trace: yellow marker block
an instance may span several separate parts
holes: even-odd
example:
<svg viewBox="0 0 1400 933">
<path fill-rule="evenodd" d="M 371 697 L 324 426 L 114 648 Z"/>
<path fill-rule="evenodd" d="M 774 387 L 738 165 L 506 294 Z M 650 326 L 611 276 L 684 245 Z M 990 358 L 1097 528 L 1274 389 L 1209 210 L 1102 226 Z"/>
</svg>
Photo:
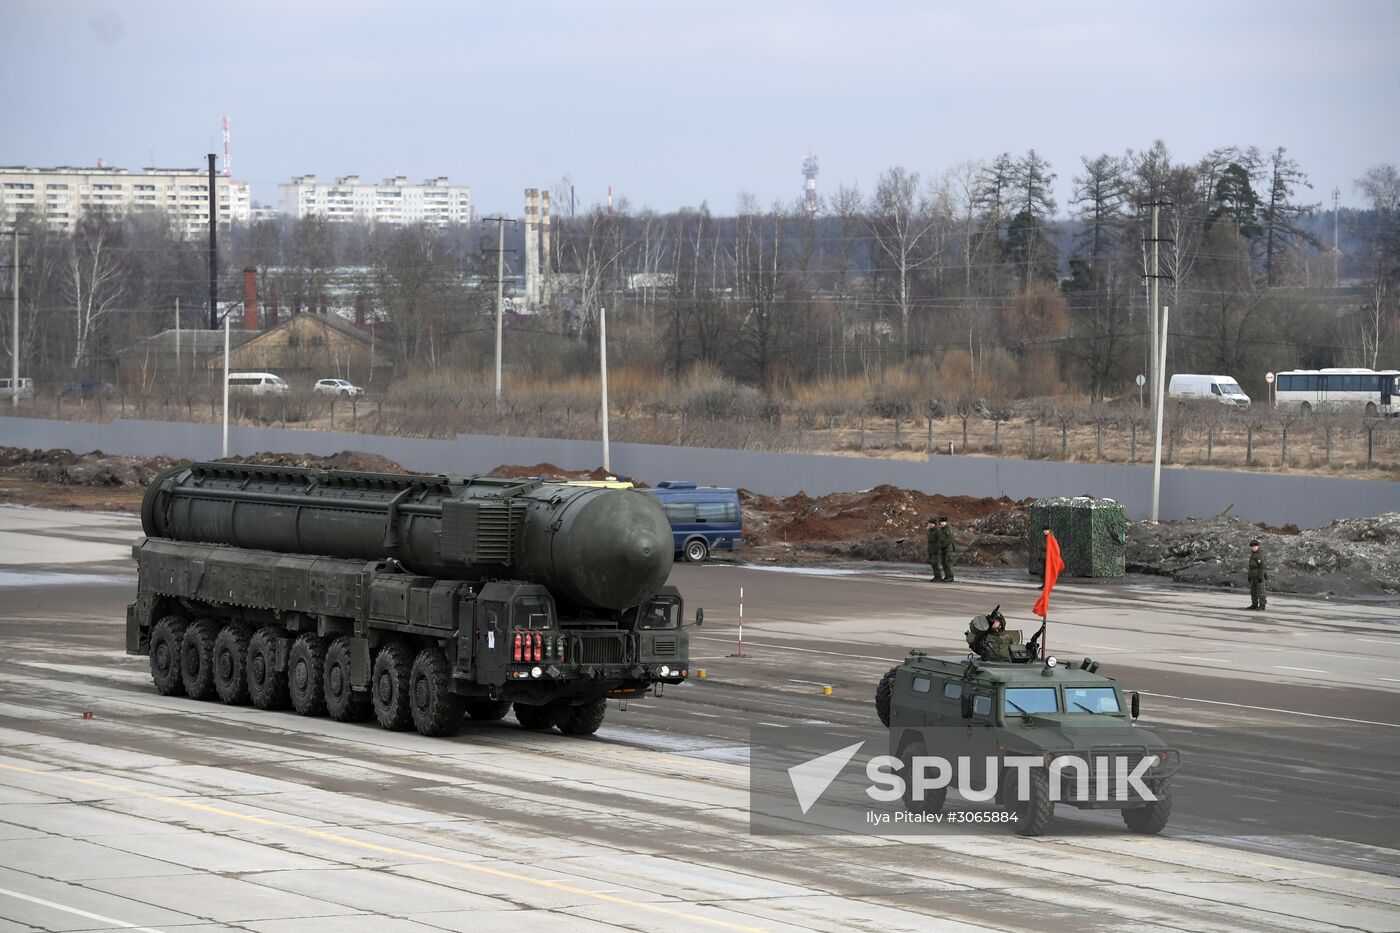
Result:
<svg viewBox="0 0 1400 933">
<path fill-rule="evenodd" d="M 822 687 L 822 695 L 829 696 L 833 694 L 832 686 L 827 685 Z"/>
<path fill-rule="evenodd" d="M 697 676 L 702 679 L 707 678 L 707 669 L 697 669 Z"/>
</svg>

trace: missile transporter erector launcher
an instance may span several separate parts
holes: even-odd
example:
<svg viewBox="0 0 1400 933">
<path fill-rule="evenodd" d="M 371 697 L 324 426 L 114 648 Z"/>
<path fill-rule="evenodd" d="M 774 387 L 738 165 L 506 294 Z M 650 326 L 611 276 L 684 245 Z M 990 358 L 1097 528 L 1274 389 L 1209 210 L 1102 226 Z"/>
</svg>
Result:
<svg viewBox="0 0 1400 933">
<path fill-rule="evenodd" d="M 347 722 L 373 715 L 385 728 L 451 735 L 463 718 L 500 719 L 512 708 L 524 727 L 585 736 L 601 726 L 608 696 L 632 697 L 688 677 L 688 645 L 680 594 L 665 583 L 672 561 L 670 527 L 655 498 L 634 490 L 580 487 L 500 478 L 357 473 L 222 463 L 198 463 L 171 469 L 150 483 L 142 505 L 143 537 L 132 546 L 139 573 L 138 596 L 128 608 L 126 651 L 148 656 L 158 692 L 321 714 Z"/>
</svg>

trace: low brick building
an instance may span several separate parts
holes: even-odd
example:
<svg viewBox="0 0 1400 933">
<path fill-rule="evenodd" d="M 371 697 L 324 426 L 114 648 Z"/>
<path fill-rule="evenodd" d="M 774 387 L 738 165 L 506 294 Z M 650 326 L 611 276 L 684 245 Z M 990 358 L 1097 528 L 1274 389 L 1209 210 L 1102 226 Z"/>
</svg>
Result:
<svg viewBox="0 0 1400 933">
<path fill-rule="evenodd" d="M 392 364 L 372 334 L 335 314 L 322 315 L 301 313 L 230 350 L 230 370 L 241 372 L 270 372 L 282 377 L 296 391 L 308 389 L 315 381 L 325 378 L 344 378 L 361 385 L 382 384 L 392 377 Z M 207 363 L 208 369 L 222 369 L 223 360 L 221 351 L 209 358 Z"/>
</svg>

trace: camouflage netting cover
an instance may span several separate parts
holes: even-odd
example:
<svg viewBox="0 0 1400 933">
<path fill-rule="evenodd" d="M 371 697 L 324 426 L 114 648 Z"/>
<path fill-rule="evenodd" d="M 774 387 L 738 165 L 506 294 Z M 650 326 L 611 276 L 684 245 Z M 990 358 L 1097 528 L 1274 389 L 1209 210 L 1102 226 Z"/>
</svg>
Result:
<svg viewBox="0 0 1400 933">
<path fill-rule="evenodd" d="M 1125 574 L 1125 547 L 1127 524 L 1123 506 L 1114 500 L 1088 497 L 1050 497 L 1037 500 L 1031 507 L 1027 531 L 1030 574 L 1038 577 L 1043 574 L 1045 556 L 1044 539 L 1041 529 L 1048 523 L 1059 544 L 1065 565 L 1064 574 L 1079 577 L 1119 577 Z"/>
</svg>

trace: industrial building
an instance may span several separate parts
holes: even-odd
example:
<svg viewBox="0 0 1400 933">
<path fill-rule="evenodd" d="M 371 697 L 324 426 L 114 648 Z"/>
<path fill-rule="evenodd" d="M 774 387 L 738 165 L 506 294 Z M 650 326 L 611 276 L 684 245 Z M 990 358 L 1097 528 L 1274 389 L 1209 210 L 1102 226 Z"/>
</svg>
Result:
<svg viewBox="0 0 1400 933">
<path fill-rule="evenodd" d="M 169 214 L 186 236 L 208 232 L 209 183 L 207 172 L 196 168 L 146 168 L 142 174 L 130 174 L 126 169 L 100 165 L 93 167 L 68 167 L 40 168 L 20 166 L 0 167 L 0 224 L 11 225 L 27 213 L 39 217 L 55 230 L 72 231 L 84 211 L 95 209 L 116 213 L 140 210 L 159 210 Z M 247 223 L 251 215 L 250 186 L 245 182 L 238 182 L 225 175 L 215 175 L 218 222 L 222 228 L 232 223 Z"/>
<path fill-rule="evenodd" d="M 361 222 L 395 224 L 425 224 L 440 226 L 454 223 L 467 224 L 473 219 L 469 186 L 450 184 L 446 177 L 429 178 L 420 184 L 409 184 L 405 176 L 388 177 L 380 184 L 363 183 L 357 175 L 339 177 L 333 182 L 319 182 L 314 175 L 303 175 L 279 185 L 278 207 L 281 213 L 299 219 L 317 214 L 335 222 Z"/>
</svg>

